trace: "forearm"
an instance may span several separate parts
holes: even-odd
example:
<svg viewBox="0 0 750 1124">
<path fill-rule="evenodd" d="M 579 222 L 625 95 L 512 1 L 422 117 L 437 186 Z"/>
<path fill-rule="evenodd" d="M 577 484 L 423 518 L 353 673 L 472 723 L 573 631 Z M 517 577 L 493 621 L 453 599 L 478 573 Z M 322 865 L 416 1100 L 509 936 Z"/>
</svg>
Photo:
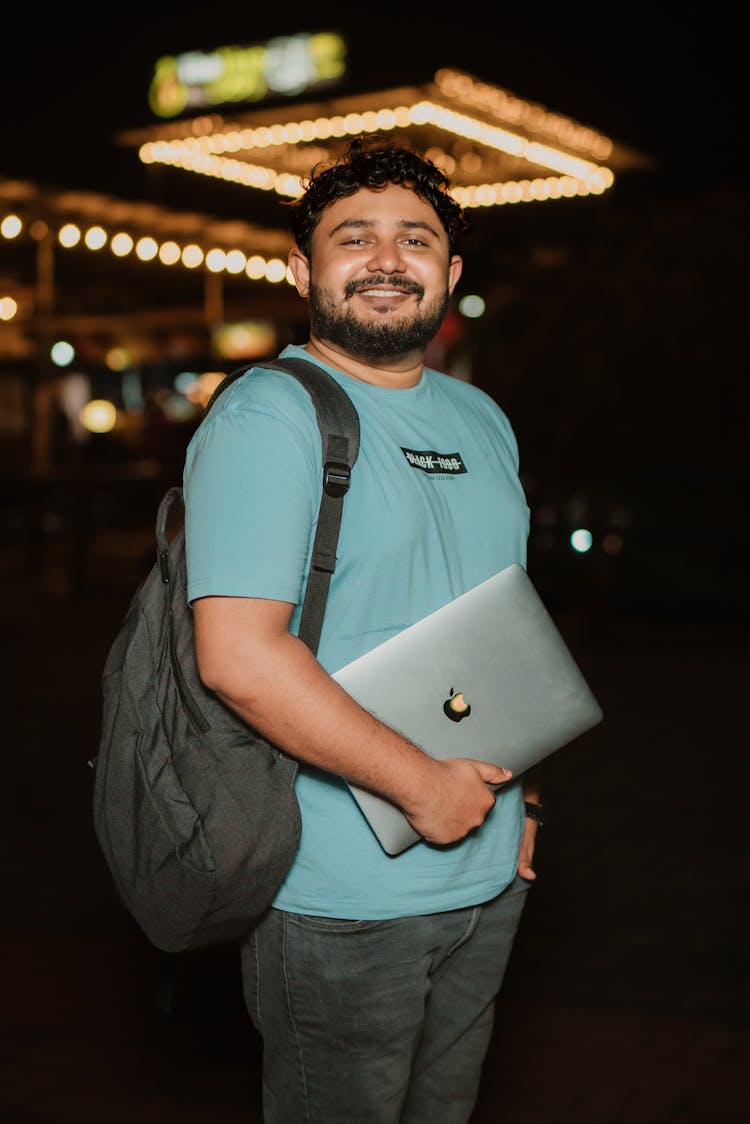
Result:
<svg viewBox="0 0 750 1124">
<path fill-rule="evenodd" d="M 213 689 L 231 709 L 281 749 L 304 762 L 339 775 L 352 782 L 380 793 L 400 806 L 409 807 L 419 790 L 427 784 L 435 763 L 427 754 L 362 708 L 328 675 L 305 645 L 288 632 L 265 647 L 262 661 L 248 675 L 237 671 L 217 679 Z"/>
<path fill-rule="evenodd" d="M 531 770 L 524 774 L 522 782 L 522 789 L 524 802 L 536 807 L 527 810 L 525 815 L 517 869 L 520 876 L 528 880 L 536 880 L 536 873 L 533 866 L 537 835 L 540 821 L 538 817 L 542 814 L 540 789 L 535 771 Z M 529 815 L 529 811 L 538 813 L 537 818 Z"/>
</svg>

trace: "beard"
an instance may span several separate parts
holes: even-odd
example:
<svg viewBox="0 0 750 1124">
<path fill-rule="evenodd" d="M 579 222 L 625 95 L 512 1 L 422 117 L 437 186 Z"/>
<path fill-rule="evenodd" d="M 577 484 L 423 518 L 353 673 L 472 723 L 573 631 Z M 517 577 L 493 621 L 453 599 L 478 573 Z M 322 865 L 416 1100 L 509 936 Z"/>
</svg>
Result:
<svg viewBox="0 0 750 1124">
<path fill-rule="evenodd" d="M 415 350 L 423 351 L 436 334 L 446 315 L 449 301 L 448 288 L 428 305 L 419 305 L 413 315 L 392 322 L 391 314 L 385 314 L 382 323 L 366 322 L 358 318 L 352 307 L 338 305 L 332 291 L 311 284 L 309 295 L 311 329 L 317 337 L 337 346 L 355 358 L 366 361 L 393 360 Z M 425 291 L 417 282 L 382 278 L 369 279 L 366 285 L 384 288 L 390 284 L 416 293 L 421 303 Z M 345 303 L 362 286 L 362 282 L 350 282 L 344 289 Z"/>
</svg>

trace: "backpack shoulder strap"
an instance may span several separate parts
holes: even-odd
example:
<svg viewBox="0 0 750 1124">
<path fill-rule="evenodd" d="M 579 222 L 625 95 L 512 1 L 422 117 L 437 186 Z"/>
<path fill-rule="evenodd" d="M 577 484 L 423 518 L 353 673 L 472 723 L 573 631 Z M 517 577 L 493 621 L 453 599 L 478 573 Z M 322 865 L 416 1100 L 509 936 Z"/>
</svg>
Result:
<svg viewBox="0 0 750 1124">
<path fill-rule="evenodd" d="M 338 382 L 321 367 L 309 361 L 295 358 L 280 358 L 251 365 L 283 371 L 295 377 L 309 393 L 314 406 L 321 435 L 322 453 L 323 488 L 310 568 L 298 634 L 313 653 L 317 651 L 331 576 L 335 568 L 337 546 L 343 508 L 343 501 L 349 487 L 352 468 L 358 456 L 360 435 L 358 414 L 350 398 Z M 227 375 L 213 393 L 207 407 L 208 411 L 220 393 L 251 368 L 241 367 Z"/>
</svg>

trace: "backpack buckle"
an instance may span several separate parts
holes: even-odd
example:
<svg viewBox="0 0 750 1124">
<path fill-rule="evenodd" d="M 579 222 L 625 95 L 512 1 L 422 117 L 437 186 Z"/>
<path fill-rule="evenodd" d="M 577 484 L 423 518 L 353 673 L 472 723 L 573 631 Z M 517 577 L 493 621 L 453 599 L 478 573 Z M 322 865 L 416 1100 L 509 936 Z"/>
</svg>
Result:
<svg viewBox="0 0 750 1124">
<path fill-rule="evenodd" d="M 334 498 L 339 498 L 345 495 L 350 485 L 350 466 L 341 462 L 329 461 L 324 464 L 323 487 L 326 494 Z"/>
</svg>

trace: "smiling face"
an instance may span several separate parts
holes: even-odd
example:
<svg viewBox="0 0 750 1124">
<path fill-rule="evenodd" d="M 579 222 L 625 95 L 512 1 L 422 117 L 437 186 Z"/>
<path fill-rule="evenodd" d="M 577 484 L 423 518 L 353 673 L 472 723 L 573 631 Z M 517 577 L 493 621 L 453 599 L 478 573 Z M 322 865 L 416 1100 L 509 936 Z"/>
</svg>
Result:
<svg viewBox="0 0 750 1124">
<path fill-rule="evenodd" d="M 449 298 L 461 274 L 461 259 L 456 255 L 450 258 L 447 235 L 433 207 L 408 188 L 396 183 L 377 190 L 362 189 L 327 206 L 313 234 L 310 261 L 296 248 L 289 257 L 290 267 L 301 295 L 309 299 L 312 336 L 361 361 L 372 362 L 420 356 L 437 331 L 446 313 Z"/>
</svg>

